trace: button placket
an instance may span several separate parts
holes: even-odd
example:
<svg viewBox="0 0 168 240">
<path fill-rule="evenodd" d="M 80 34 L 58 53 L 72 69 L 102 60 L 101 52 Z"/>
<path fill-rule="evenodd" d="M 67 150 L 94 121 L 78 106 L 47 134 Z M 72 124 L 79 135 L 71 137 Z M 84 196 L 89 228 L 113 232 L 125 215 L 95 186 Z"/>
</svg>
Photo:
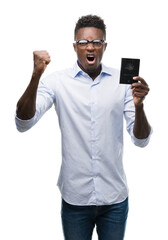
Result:
<svg viewBox="0 0 168 240">
<path fill-rule="evenodd" d="M 97 126 L 96 115 L 97 103 L 96 92 L 97 84 L 92 84 L 91 89 L 90 101 L 91 103 L 91 139 L 92 157 L 91 159 L 92 163 L 92 169 L 94 188 L 95 193 L 96 191 L 96 184 L 98 173 L 98 165 L 97 146 L 97 140 L 96 130 Z"/>
</svg>

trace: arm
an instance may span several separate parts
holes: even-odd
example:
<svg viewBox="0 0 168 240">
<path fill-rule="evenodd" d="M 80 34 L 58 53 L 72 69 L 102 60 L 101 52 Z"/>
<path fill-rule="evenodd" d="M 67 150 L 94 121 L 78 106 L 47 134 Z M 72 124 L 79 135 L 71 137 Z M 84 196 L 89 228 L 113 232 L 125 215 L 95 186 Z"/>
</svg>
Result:
<svg viewBox="0 0 168 240">
<path fill-rule="evenodd" d="M 19 100 L 17 104 L 17 108 L 16 113 L 17 113 L 17 117 L 23 120 L 27 120 L 32 118 L 35 114 L 36 108 L 36 100 L 37 90 L 40 78 L 44 71 L 45 71 L 46 67 L 50 62 L 50 57 L 46 51 L 35 51 L 34 53 L 33 51 L 34 59 L 34 68 L 31 80 L 27 88 L 22 96 Z"/>
<path fill-rule="evenodd" d="M 143 102 L 145 98 L 149 91 L 149 88 L 147 84 L 143 78 L 139 77 L 134 77 L 134 80 L 138 80 L 138 83 L 134 83 L 131 88 L 135 107 L 135 119 L 133 131 L 134 135 L 137 139 L 144 139 L 148 137 L 150 133 L 151 129 L 151 128 L 146 117 L 143 106 Z"/>
</svg>

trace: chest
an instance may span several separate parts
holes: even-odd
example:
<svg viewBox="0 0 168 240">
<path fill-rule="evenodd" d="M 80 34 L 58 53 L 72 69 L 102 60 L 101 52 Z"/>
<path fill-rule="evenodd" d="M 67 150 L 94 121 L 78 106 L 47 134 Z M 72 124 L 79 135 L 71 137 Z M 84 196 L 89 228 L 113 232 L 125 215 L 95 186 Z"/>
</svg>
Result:
<svg viewBox="0 0 168 240">
<path fill-rule="evenodd" d="M 124 99 L 125 93 L 123 87 L 118 84 L 112 81 L 112 79 L 104 80 L 106 81 L 94 82 L 79 81 L 74 79 L 66 83 L 62 82 L 61 83 L 57 92 L 56 91 L 57 105 L 60 114 L 65 114 L 63 113 L 77 115 L 88 117 L 92 114 L 96 114 L 97 116 L 101 116 L 113 113 L 113 114 L 122 113 L 124 106 Z"/>
</svg>

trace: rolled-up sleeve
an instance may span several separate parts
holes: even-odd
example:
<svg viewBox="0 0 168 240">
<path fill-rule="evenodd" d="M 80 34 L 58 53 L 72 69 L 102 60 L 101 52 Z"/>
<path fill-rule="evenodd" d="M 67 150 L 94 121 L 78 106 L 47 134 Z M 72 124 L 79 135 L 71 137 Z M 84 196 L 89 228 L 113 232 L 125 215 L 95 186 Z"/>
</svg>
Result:
<svg viewBox="0 0 168 240">
<path fill-rule="evenodd" d="M 15 114 L 15 121 L 16 127 L 19 132 L 24 132 L 28 130 L 34 126 L 40 119 L 44 114 L 47 111 L 51 108 L 55 100 L 55 96 L 52 90 L 47 87 L 43 82 L 40 82 L 39 85 L 37 92 L 36 107 L 36 111 L 34 117 L 30 119 L 26 120 L 19 119 L 17 116 L 17 114 Z"/>
<path fill-rule="evenodd" d="M 150 133 L 148 137 L 144 139 L 137 139 L 134 135 L 133 130 L 135 119 L 135 108 L 132 95 L 131 89 L 127 87 L 125 96 L 124 111 L 124 115 L 126 122 L 126 127 L 128 132 L 131 137 L 132 142 L 137 146 L 140 147 L 144 147 L 148 145 L 149 141 L 153 131 L 151 127 L 151 129 Z"/>
<path fill-rule="evenodd" d="M 131 139 L 134 144 L 139 147 L 143 147 L 142 148 L 148 145 L 149 141 L 153 131 L 152 132 L 152 127 L 150 133 L 148 137 L 144 139 L 138 139 L 134 136 L 133 132 L 133 128 L 131 134 Z"/>
<path fill-rule="evenodd" d="M 31 128 L 33 125 L 34 127 L 35 121 L 35 116 L 32 118 L 28 120 L 23 120 L 17 117 L 17 115 L 15 115 L 15 121 L 16 127 L 19 132 L 24 132 Z"/>
</svg>

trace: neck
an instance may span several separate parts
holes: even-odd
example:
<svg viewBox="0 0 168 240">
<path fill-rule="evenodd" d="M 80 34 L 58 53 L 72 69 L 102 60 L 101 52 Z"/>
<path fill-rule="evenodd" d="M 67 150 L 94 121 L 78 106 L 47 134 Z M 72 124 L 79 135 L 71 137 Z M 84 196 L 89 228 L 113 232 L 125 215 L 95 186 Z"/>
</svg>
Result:
<svg viewBox="0 0 168 240">
<path fill-rule="evenodd" d="M 92 78 L 93 82 L 100 73 L 101 71 L 101 65 L 99 68 L 94 71 L 89 71 L 85 72 Z"/>
<path fill-rule="evenodd" d="M 99 67 L 95 69 L 92 70 L 88 69 L 84 69 L 80 63 L 78 62 L 79 67 L 92 78 L 93 82 L 100 73 L 101 71 L 101 65 L 99 65 Z"/>
</svg>

